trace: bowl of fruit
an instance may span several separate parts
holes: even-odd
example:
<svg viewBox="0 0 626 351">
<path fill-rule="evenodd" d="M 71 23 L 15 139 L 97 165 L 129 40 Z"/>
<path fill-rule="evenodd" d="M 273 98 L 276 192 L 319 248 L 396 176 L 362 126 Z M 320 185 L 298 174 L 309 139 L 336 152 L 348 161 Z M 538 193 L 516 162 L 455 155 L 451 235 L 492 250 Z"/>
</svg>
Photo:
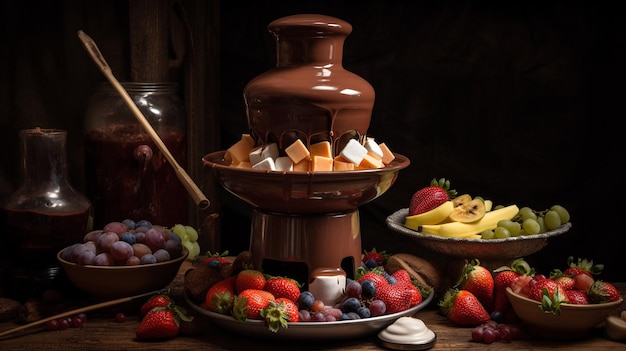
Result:
<svg viewBox="0 0 626 351">
<path fill-rule="evenodd" d="M 412 197 L 408 208 L 399 209 L 387 218 L 387 226 L 394 231 L 415 239 L 421 245 L 435 252 L 458 258 L 479 258 L 481 262 L 494 261 L 504 261 L 529 255 L 538 251 L 547 245 L 548 239 L 568 232 L 571 228 L 570 215 L 566 208 L 560 205 L 553 205 L 546 209 L 538 210 L 527 207 L 519 207 L 515 204 L 493 206 L 493 201 L 468 194 L 457 195 L 456 190 L 450 190 L 450 181 L 443 179 L 432 179 L 431 185 L 417 191 Z"/>
<path fill-rule="evenodd" d="M 182 263 L 190 255 L 189 250 L 179 235 L 167 228 L 144 221 L 140 221 L 133 225 L 128 221 L 107 223 L 101 230 L 95 230 L 86 234 L 82 242 L 73 244 L 57 252 L 57 259 L 70 282 L 77 288 L 98 299 L 114 299 L 133 296 L 165 288 L 176 276 Z"/>
<path fill-rule="evenodd" d="M 610 299 L 589 295 L 587 303 L 576 303 L 569 294 L 549 287 L 539 290 L 542 291 L 538 296 L 526 295 L 520 292 L 516 293 L 509 286 L 506 291 L 507 296 L 517 316 L 522 320 L 529 331 L 537 336 L 549 339 L 579 339 L 588 336 L 592 330 L 600 325 L 609 316 L 619 309 L 623 303 L 623 299 L 618 292 L 614 299 Z M 600 281 L 596 281 L 597 291 L 602 290 L 607 283 Z M 553 279 L 544 279 L 548 282 Z"/>
</svg>

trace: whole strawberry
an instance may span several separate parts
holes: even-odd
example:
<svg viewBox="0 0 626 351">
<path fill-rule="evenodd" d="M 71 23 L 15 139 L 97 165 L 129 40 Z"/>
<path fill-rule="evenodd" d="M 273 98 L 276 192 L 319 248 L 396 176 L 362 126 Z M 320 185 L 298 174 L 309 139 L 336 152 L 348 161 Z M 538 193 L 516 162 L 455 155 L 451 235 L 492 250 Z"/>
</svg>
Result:
<svg viewBox="0 0 626 351">
<path fill-rule="evenodd" d="M 555 294 L 556 290 L 560 288 L 559 284 L 555 280 L 548 278 L 549 279 L 544 279 L 537 282 L 532 286 L 530 288 L 528 294 L 528 298 L 537 301 L 541 302 L 543 298 L 544 294 L 544 288 L 549 297 Z"/>
<path fill-rule="evenodd" d="M 258 320 L 262 319 L 261 315 L 261 311 L 269 306 L 270 302 L 275 300 L 275 297 L 268 291 L 256 289 L 247 289 L 238 294 L 234 299 L 233 314 L 234 318 L 241 321 L 245 321 L 248 319 Z"/>
<path fill-rule="evenodd" d="M 620 293 L 615 286 L 610 283 L 600 280 L 596 280 L 590 287 L 587 292 L 589 299 L 591 303 L 603 303 L 618 301 L 621 297 Z"/>
<path fill-rule="evenodd" d="M 203 307 L 211 311 L 222 314 L 228 314 L 232 309 L 236 292 L 235 291 L 235 276 L 230 276 L 212 285 L 207 292 Z"/>
<path fill-rule="evenodd" d="M 293 279 L 285 277 L 276 276 L 272 276 L 267 279 L 267 281 L 263 290 L 270 292 L 275 298 L 279 298 L 283 297 L 288 299 L 292 301 L 298 301 L 300 294 L 300 284 Z"/>
<path fill-rule="evenodd" d="M 593 276 L 601 273 L 604 267 L 604 264 L 594 264 L 592 260 L 578 258 L 575 263 L 573 256 L 569 256 L 567 260 L 568 267 L 563 272 L 564 275 L 568 275 L 573 277 L 579 274 L 585 274 L 593 278 Z"/>
<path fill-rule="evenodd" d="M 513 310 L 509 300 L 506 294 L 506 288 L 508 287 L 522 275 L 527 275 L 531 276 L 534 275 L 534 270 L 522 257 L 513 261 L 510 266 L 503 266 L 494 270 L 495 275 L 494 280 L 494 311 L 498 311 L 504 316 L 507 321 L 515 320 L 516 316 Z"/>
<path fill-rule="evenodd" d="M 165 294 L 159 294 L 149 298 L 140 308 L 140 312 L 143 317 L 151 310 L 157 307 L 165 307 L 170 306 L 173 302 L 169 296 Z"/>
<path fill-rule="evenodd" d="M 411 307 L 411 302 L 413 301 L 415 293 L 412 289 L 405 284 L 399 284 L 386 284 L 381 286 L 377 286 L 374 299 L 380 300 L 384 302 L 386 306 L 386 314 L 392 314 L 406 310 Z"/>
<path fill-rule="evenodd" d="M 268 306 L 259 313 L 266 324 L 272 332 L 277 332 L 281 328 L 288 328 L 288 322 L 299 322 L 299 309 L 296 303 L 289 299 L 282 297 L 284 298 L 278 298 L 274 301 L 270 301 Z"/>
<path fill-rule="evenodd" d="M 410 201 L 409 208 L 409 216 L 420 214 L 431 210 L 455 197 L 457 194 L 456 190 L 450 189 L 450 181 L 444 178 L 438 179 L 433 179 L 428 187 L 423 188 L 414 193 Z"/>
<path fill-rule="evenodd" d="M 441 313 L 448 318 L 451 322 L 460 326 L 477 326 L 487 322 L 490 320 L 490 316 L 475 295 L 468 291 L 450 288 L 439 303 Z"/>
<path fill-rule="evenodd" d="M 184 308 L 172 304 L 164 307 L 156 307 L 152 309 L 144 316 L 135 332 L 137 339 L 165 339 L 172 338 L 178 335 L 179 332 L 180 320 L 191 321 L 193 317 L 188 317 Z"/>
<path fill-rule="evenodd" d="M 207 265 L 213 268 L 219 268 L 221 265 L 229 263 L 228 259 L 224 257 L 227 256 L 229 252 L 227 251 L 222 252 L 224 253 L 211 253 L 209 250 L 206 254 L 207 257 L 202 261 L 202 265 Z"/>
<path fill-rule="evenodd" d="M 492 311 L 494 304 L 494 279 L 490 271 L 482 265 L 481 267 L 479 260 L 474 259 L 465 264 L 459 279 L 455 286 L 460 289 L 469 291 L 475 295 L 487 311 Z"/>
<path fill-rule="evenodd" d="M 589 299 L 587 293 L 583 291 L 575 289 L 571 290 L 566 290 L 565 293 L 569 304 L 589 304 Z"/>
<path fill-rule="evenodd" d="M 362 262 L 367 265 L 370 264 L 367 262 L 373 262 L 371 268 L 372 268 L 376 266 L 382 266 L 386 263 L 389 256 L 385 251 L 377 251 L 376 248 L 371 249 L 373 250 L 368 251 L 364 251 L 364 254 L 362 258 Z"/>
<path fill-rule="evenodd" d="M 253 269 L 245 269 L 236 274 L 236 292 L 238 293 L 248 289 L 257 289 L 261 290 L 264 289 L 266 282 L 266 278 L 264 274 L 260 271 Z"/>
</svg>

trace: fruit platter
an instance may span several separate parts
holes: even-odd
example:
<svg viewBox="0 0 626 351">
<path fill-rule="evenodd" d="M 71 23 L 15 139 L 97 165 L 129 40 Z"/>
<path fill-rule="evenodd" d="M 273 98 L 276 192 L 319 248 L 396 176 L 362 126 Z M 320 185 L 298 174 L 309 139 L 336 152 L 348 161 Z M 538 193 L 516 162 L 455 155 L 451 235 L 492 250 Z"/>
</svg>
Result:
<svg viewBox="0 0 626 351">
<path fill-rule="evenodd" d="M 450 189 L 450 181 L 443 178 L 431 180 L 431 184 L 418 190 L 412 197 L 408 208 L 402 208 L 386 218 L 387 225 L 391 230 L 415 239 L 422 246 L 435 252 L 457 258 L 479 258 L 485 265 L 489 261 L 497 263 L 502 262 L 534 253 L 545 247 L 549 239 L 567 233 L 571 227 L 569 212 L 562 205 L 553 205 L 547 209 L 538 211 L 529 207 L 520 208 L 515 204 L 493 206 L 493 201 L 477 196 L 466 194 L 458 196 L 456 190 Z"/>
</svg>

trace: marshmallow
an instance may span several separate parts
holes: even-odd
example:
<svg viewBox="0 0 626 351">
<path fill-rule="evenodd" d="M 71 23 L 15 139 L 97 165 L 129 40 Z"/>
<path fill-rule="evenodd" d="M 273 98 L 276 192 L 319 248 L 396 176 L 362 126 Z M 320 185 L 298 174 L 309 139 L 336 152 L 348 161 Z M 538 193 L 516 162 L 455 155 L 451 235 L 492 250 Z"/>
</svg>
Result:
<svg viewBox="0 0 626 351">
<path fill-rule="evenodd" d="M 253 165 L 252 166 L 253 169 L 262 170 L 270 170 L 272 171 L 276 170 L 275 162 L 274 161 L 271 157 L 268 157 Z"/>
<path fill-rule="evenodd" d="M 364 146 L 368 151 L 369 152 L 381 159 L 383 158 L 383 152 L 379 145 L 372 139 L 368 139 L 365 144 Z"/>
<path fill-rule="evenodd" d="M 340 155 L 347 160 L 358 166 L 361 162 L 367 153 L 369 151 L 355 139 L 350 139 L 342 151 Z"/>
<path fill-rule="evenodd" d="M 276 158 L 275 162 L 275 166 L 277 171 L 292 171 L 293 169 L 293 163 L 290 158 L 286 156 L 284 156 Z"/>
</svg>

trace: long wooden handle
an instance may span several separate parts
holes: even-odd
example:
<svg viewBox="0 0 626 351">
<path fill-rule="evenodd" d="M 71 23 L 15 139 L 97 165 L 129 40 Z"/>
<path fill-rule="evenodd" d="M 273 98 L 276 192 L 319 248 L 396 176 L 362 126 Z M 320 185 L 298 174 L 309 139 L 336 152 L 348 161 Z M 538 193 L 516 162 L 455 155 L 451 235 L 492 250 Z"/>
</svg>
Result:
<svg viewBox="0 0 626 351">
<path fill-rule="evenodd" d="M 148 133 L 153 141 L 169 162 L 174 168 L 176 175 L 184 186 L 196 205 L 201 209 L 209 208 L 210 202 L 183 168 L 178 163 L 172 155 L 154 129 L 127 92 L 117 79 L 92 38 L 82 31 L 78 31 L 78 35 L 84 46 L 94 61 L 99 67 L 105 76 L 119 93 L 140 123 Z"/>
<path fill-rule="evenodd" d="M 76 309 L 65 312 L 48 317 L 14 328 L 1 332 L 0 333 L 0 337 L 8 335 L 12 333 L 46 323 L 52 320 L 68 317 L 94 310 L 119 304 L 129 302 L 136 299 L 143 298 L 153 295 L 167 293 L 169 289 L 154 291 L 134 296 L 121 298 L 100 303 Z"/>
</svg>

